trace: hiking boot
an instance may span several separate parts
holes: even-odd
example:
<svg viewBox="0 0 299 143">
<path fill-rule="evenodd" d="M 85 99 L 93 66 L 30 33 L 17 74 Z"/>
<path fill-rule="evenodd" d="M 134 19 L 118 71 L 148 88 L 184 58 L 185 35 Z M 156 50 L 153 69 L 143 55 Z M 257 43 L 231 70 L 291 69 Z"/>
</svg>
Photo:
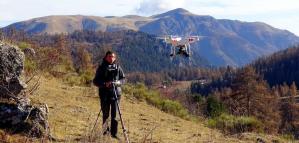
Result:
<svg viewBox="0 0 299 143">
<path fill-rule="evenodd" d="M 107 130 L 103 132 L 103 134 L 104 136 L 109 134 L 109 131 Z"/>
<path fill-rule="evenodd" d="M 108 135 L 110 133 L 110 129 L 108 127 L 103 133 L 103 135 Z"/>
<path fill-rule="evenodd" d="M 120 140 L 120 138 L 116 135 L 111 135 L 111 137 L 115 139 Z"/>
</svg>

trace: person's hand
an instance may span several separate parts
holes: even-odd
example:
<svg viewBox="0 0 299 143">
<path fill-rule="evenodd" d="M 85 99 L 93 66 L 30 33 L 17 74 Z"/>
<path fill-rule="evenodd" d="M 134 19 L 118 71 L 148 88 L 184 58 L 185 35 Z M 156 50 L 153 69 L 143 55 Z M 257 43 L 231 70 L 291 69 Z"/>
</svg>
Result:
<svg viewBox="0 0 299 143">
<path fill-rule="evenodd" d="M 121 85 L 121 81 L 119 80 L 117 80 L 112 83 L 116 85 L 116 86 L 120 86 Z"/>
<path fill-rule="evenodd" d="M 108 82 L 106 82 L 104 83 L 106 88 L 110 88 L 112 86 L 112 82 L 110 81 Z"/>
</svg>

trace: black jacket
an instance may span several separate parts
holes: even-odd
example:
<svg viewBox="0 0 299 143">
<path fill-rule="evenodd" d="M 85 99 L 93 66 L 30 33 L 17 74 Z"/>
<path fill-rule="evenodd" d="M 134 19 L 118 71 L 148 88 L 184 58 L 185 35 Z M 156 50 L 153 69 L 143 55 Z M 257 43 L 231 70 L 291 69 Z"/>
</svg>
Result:
<svg viewBox="0 0 299 143">
<path fill-rule="evenodd" d="M 97 68 L 96 74 L 93 80 L 93 82 L 98 88 L 99 86 L 99 93 L 101 98 L 104 97 L 104 98 L 108 97 L 112 97 L 109 99 L 114 99 L 113 96 L 114 92 L 112 87 L 110 88 L 105 87 L 105 82 L 113 81 L 117 81 L 118 80 L 122 82 L 120 83 L 124 83 L 125 76 L 123 71 L 121 67 L 118 64 L 114 63 L 110 64 L 105 60 L 103 58 L 103 61 L 101 65 Z M 117 87 L 117 92 L 119 98 L 121 94 L 121 88 L 119 87 Z"/>
</svg>

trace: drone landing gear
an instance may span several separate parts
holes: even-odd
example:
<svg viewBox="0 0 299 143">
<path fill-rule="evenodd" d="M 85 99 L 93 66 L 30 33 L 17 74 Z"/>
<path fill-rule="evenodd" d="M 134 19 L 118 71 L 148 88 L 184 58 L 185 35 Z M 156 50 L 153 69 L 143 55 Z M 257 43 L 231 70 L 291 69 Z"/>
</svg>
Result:
<svg viewBox="0 0 299 143">
<path fill-rule="evenodd" d="M 173 58 L 177 55 L 181 55 L 187 58 L 188 58 L 188 60 L 187 65 L 188 63 L 190 67 L 191 65 L 191 55 L 190 44 L 184 44 L 186 45 L 172 46 L 171 47 L 170 60 L 173 61 Z M 184 65 L 180 62 L 179 66 L 183 66 Z M 177 51 L 175 50 L 178 49 Z"/>
<path fill-rule="evenodd" d="M 175 47 L 171 46 L 170 59 L 172 62 L 174 57 L 176 55 L 175 51 Z"/>
<path fill-rule="evenodd" d="M 192 55 L 191 51 L 190 44 L 188 44 L 186 45 L 187 49 L 188 57 L 187 55 L 188 58 L 188 62 L 190 67 L 192 65 L 191 62 L 191 53 Z"/>
<path fill-rule="evenodd" d="M 173 57 L 176 55 L 175 51 L 175 47 L 173 46 L 171 46 L 171 52 L 170 56 Z"/>
</svg>

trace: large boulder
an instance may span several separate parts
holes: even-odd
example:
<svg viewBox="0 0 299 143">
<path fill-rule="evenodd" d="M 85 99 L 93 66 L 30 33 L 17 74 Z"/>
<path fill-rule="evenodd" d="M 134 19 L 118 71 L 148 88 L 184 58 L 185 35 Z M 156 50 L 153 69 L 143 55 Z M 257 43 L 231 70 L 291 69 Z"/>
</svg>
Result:
<svg viewBox="0 0 299 143">
<path fill-rule="evenodd" d="M 48 109 L 46 104 L 37 107 L 29 105 L 25 106 L 21 106 L 17 104 L 1 103 L 0 104 L 0 127 L 4 129 L 9 129 L 15 133 L 24 133 L 32 137 L 40 137 L 42 136 L 49 135 L 49 128 L 47 120 Z"/>
<path fill-rule="evenodd" d="M 22 90 L 26 88 L 26 84 L 20 80 L 20 76 L 24 68 L 24 64 L 25 56 L 23 52 L 18 48 L 14 46 L 0 42 L 0 98 L 14 98 L 19 95 Z"/>
<path fill-rule="evenodd" d="M 30 101 L 27 95 L 23 92 L 27 85 L 22 81 L 20 77 L 22 73 L 24 68 L 24 64 L 25 56 L 23 52 L 17 47 L 4 43 L 0 41 L 0 128 L 8 129 L 14 132 L 21 132 L 26 134 L 32 137 L 38 137 L 45 136 L 49 135 L 49 129 L 47 119 L 48 109 L 46 104 L 38 107 L 30 105 Z"/>
</svg>

